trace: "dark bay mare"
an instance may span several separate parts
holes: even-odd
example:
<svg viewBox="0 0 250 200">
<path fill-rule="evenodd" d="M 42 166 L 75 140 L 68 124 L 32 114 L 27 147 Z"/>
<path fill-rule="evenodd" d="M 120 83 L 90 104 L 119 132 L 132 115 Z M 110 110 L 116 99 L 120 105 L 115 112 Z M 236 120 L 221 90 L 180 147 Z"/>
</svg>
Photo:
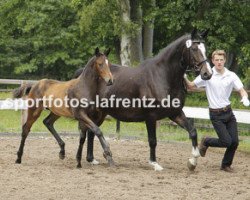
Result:
<svg viewBox="0 0 250 200">
<path fill-rule="evenodd" d="M 192 69 L 199 73 L 204 80 L 209 80 L 212 75 L 212 71 L 206 56 L 206 51 L 204 43 L 208 30 L 198 34 L 195 29 L 191 34 L 184 35 L 173 42 L 164 49 L 156 56 L 145 61 L 136 68 L 114 66 L 113 64 L 110 68 L 115 80 L 113 86 L 107 87 L 103 84 L 99 85 L 98 93 L 101 102 L 108 99 L 110 106 L 100 106 L 98 113 L 99 117 L 95 123 L 101 124 L 107 114 L 121 121 L 128 122 L 138 122 L 145 121 L 148 134 L 148 140 L 150 148 L 150 163 L 156 171 L 164 169 L 156 162 L 156 147 L 157 143 L 156 134 L 156 121 L 168 117 L 183 128 L 188 131 L 190 139 L 192 140 L 192 157 L 188 161 L 188 168 L 193 171 L 197 164 L 197 159 L 200 155 L 197 145 L 197 132 L 195 128 L 187 119 L 182 109 L 184 105 L 186 92 L 183 82 L 183 75 L 187 69 Z M 113 100 L 125 100 L 131 102 L 135 99 L 143 100 L 144 98 L 148 102 L 153 99 L 153 107 L 148 107 L 144 105 L 140 106 L 129 106 L 120 104 L 111 106 Z M 94 135 L 89 129 L 88 134 L 88 147 L 87 160 L 91 162 L 94 158 L 93 153 L 93 143 Z M 77 156 L 79 167 L 81 164 L 81 160 L 82 150 L 86 135 L 82 131 Z M 171 105 L 166 107 L 161 104 L 166 99 L 173 103 L 173 100 L 179 100 L 178 106 Z"/>
<path fill-rule="evenodd" d="M 27 119 L 22 128 L 22 137 L 19 149 L 17 153 L 17 158 L 16 163 L 21 163 L 25 141 L 33 124 L 38 118 L 43 110 L 45 108 L 51 111 L 47 118 L 43 122 L 56 139 L 61 148 L 59 156 L 62 160 L 65 156 L 64 143 L 55 130 L 53 125 L 56 120 L 61 116 L 73 118 L 79 121 L 79 128 L 85 132 L 86 127 L 92 132 L 97 135 L 104 150 L 104 156 L 108 161 L 110 165 L 114 165 L 109 145 L 98 126 L 94 122 L 100 120 L 96 120 L 95 109 L 93 106 L 86 106 L 84 107 L 79 104 L 75 104 L 75 101 L 83 99 L 89 102 L 91 101 L 95 101 L 96 95 L 99 87 L 99 83 L 105 84 L 105 86 L 113 84 L 113 77 L 110 71 L 110 64 L 107 57 L 109 50 L 105 53 L 100 53 L 97 47 L 95 51 L 95 56 L 90 59 L 79 77 L 65 82 L 47 79 L 41 79 L 38 83 L 31 85 L 24 85 L 14 91 L 13 96 L 17 98 L 27 95 L 28 100 L 39 102 L 31 106 L 31 101 L 28 101 Z M 61 100 L 62 104 L 55 103 Z M 105 80 L 102 83 L 99 79 Z"/>
</svg>

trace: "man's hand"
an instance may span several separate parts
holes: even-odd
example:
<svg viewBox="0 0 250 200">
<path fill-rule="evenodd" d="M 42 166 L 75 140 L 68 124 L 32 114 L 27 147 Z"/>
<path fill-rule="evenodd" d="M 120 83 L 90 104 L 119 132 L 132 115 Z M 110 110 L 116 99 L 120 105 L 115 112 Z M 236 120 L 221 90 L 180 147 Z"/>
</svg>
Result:
<svg viewBox="0 0 250 200">
<path fill-rule="evenodd" d="M 242 102 L 245 107 L 246 105 L 246 107 L 250 105 L 250 104 L 249 100 L 247 96 L 243 96 L 241 100 L 241 102 Z"/>
</svg>

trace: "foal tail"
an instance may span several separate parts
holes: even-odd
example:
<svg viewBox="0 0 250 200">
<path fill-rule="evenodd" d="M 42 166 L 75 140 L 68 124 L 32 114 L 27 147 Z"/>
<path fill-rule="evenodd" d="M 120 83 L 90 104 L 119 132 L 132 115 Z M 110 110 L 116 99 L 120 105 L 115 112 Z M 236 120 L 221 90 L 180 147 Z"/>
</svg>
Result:
<svg viewBox="0 0 250 200">
<path fill-rule="evenodd" d="M 20 98 L 26 95 L 28 95 L 33 85 L 34 84 L 28 83 L 27 84 L 23 84 L 21 87 L 17 88 L 13 91 L 13 97 L 16 98 Z"/>
</svg>

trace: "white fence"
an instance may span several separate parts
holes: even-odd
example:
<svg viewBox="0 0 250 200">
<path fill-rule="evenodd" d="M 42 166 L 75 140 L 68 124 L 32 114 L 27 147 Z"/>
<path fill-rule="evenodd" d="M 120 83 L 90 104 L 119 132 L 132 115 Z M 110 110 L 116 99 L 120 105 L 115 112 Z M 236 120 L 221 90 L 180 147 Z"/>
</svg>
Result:
<svg viewBox="0 0 250 200">
<path fill-rule="evenodd" d="M 0 79 L 0 84 L 8 84 L 21 85 L 25 83 L 35 83 L 38 81 L 32 80 L 24 80 L 8 79 Z M 9 100 L 0 100 L 0 110 L 3 109 L 9 109 L 14 110 L 12 109 L 17 110 L 18 108 L 12 105 L 15 105 L 10 101 L 12 100 L 7 101 Z M 21 115 L 21 125 L 22 125 L 26 122 L 27 114 L 26 110 L 22 110 Z"/>
<path fill-rule="evenodd" d="M 188 118 L 208 119 L 209 119 L 209 112 L 208 108 L 190 107 L 184 107 L 183 110 L 185 114 Z M 234 113 L 236 118 L 237 122 L 242 123 L 250 124 L 250 111 L 248 110 L 233 110 Z"/>
</svg>

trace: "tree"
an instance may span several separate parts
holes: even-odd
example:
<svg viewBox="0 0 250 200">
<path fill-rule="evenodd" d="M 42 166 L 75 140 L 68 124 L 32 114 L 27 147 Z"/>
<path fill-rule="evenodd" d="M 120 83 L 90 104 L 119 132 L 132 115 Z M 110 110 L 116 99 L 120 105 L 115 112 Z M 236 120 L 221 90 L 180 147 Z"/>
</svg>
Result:
<svg viewBox="0 0 250 200">
<path fill-rule="evenodd" d="M 208 55 L 211 55 L 211 52 L 216 49 L 225 49 L 228 53 L 227 65 L 230 69 L 236 72 L 238 72 L 242 77 L 249 66 L 249 56 L 250 48 L 249 43 L 250 35 L 248 34 L 250 21 L 250 4 L 246 1 L 240 1 L 234 0 L 230 1 L 224 0 L 215 1 L 207 0 L 193 0 L 189 1 L 179 0 L 175 1 L 165 0 L 157 0 L 156 5 L 159 9 L 157 10 L 155 28 L 156 35 L 154 45 L 154 53 L 156 53 L 164 46 L 165 46 L 173 40 L 186 32 L 190 32 L 194 26 L 201 30 L 209 28 L 210 30 L 207 42 L 206 42 L 208 49 Z"/>
<path fill-rule="evenodd" d="M 83 52 L 80 43 L 78 24 L 74 22 L 77 21 L 76 11 L 71 6 L 68 1 L 47 0 L 43 2 L 37 1 L 31 1 L 17 0 L 15 1 L 3 1 L 1 4 L 0 17 L 1 15 L 1 29 L 5 30 L 1 41 L 3 49 L 0 59 L 4 70 L 10 66 L 12 69 L 14 74 L 25 74 L 26 76 L 35 75 L 45 77 L 52 77 L 60 79 L 65 79 L 72 76 L 73 70 L 68 73 L 67 69 L 71 66 L 82 65 L 85 61 Z M 5 39 L 8 43 L 4 41 Z"/>
<path fill-rule="evenodd" d="M 155 7 L 155 0 L 146 1 L 138 0 L 113 0 L 109 1 L 105 0 L 95 0 L 90 3 L 85 1 L 84 5 L 79 13 L 80 17 L 80 26 L 82 31 L 83 29 L 83 34 L 89 34 L 90 29 L 93 30 L 100 30 L 100 27 L 104 27 L 99 21 L 105 22 L 104 30 L 111 34 L 107 35 L 104 31 L 102 39 L 111 38 L 113 39 L 113 46 L 116 46 L 116 54 L 120 56 L 120 60 L 123 65 L 129 66 L 137 64 L 141 62 L 146 58 L 152 56 L 153 36 L 153 21 L 154 16 L 148 11 L 152 11 Z M 98 37 L 98 41 L 100 42 L 101 37 Z M 110 32 L 106 30 L 113 30 L 113 32 Z"/>
<path fill-rule="evenodd" d="M 207 41 L 208 55 L 216 48 L 224 48 L 228 53 L 228 67 L 242 76 L 248 72 L 250 60 L 250 37 L 248 33 L 250 28 L 250 4 L 245 0 L 220 0 L 216 1 L 206 0 L 156 0 L 50 0 L 39 1 L 15 0 L 1 0 L 0 5 L 0 70 L 2 77 L 9 78 L 14 77 L 33 78 L 49 77 L 59 79 L 67 79 L 71 77 L 75 69 L 83 66 L 93 54 L 93 49 L 98 46 L 102 48 L 112 47 L 112 53 L 109 58 L 112 62 L 130 66 L 138 64 L 143 60 L 156 54 L 174 40 L 185 33 L 189 33 L 193 28 L 204 29 L 211 28 Z"/>
</svg>

